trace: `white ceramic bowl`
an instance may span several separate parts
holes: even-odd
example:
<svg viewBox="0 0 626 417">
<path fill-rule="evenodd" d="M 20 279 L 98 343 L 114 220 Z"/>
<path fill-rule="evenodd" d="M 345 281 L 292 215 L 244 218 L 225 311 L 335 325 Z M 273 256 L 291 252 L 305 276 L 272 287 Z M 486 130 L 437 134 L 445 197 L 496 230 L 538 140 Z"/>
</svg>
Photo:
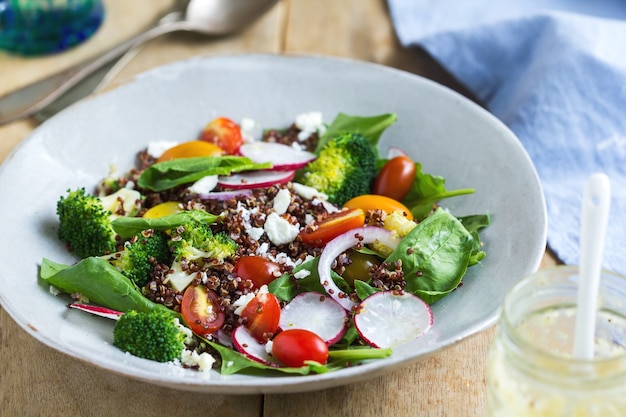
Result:
<svg viewBox="0 0 626 417">
<path fill-rule="evenodd" d="M 19 325 L 44 344 L 86 362 L 132 378 L 186 390 L 234 394 L 293 392 L 326 388 L 380 375 L 447 347 L 493 324 L 505 292 L 520 278 L 538 269 L 546 245 L 546 211 L 542 192 L 534 167 L 516 137 L 492 115 L 453 91 L 417 76 L 378 65 L 340 59 L 262 55 L 244 55 L 193 59 L 156 68 L 111 91 L 74 105 L 39 127 L 15 149 L 0 169 L 0 219 L 4 219 L 0 245 L 4 267 L 0 268 L 0 303 Z M 487 255 L 481 265 L 470 268 L 461 288 L 432 306 L 436 323 L 427 335 L 396 349 L 391 357 L 361 366 L 320 375 L 298 376 L 270 375 L 265 376 L 205 374 L 126 355 L 112 345 L 113 322 L 66 308 L 67 298 L 50 295 L 47 285 L 37 280 L 38 266 L 43 256 L 66 264 L 75 261 L 56 237 L 56 201 L 69 188 L 94 186 L 115 163 L 122 172 L 132 166 L 136 152 L 155 140 L 183 141 L 193 139 L 210 119 L 223 115 L 238 121 L 247 116 L 262 123 L 264 127 L 282 127 L 292 122 L 298 113 L 320 110 L 329 123 L 339 111 L 360 116 L 396 112 L 399 121 L 386 131 L 381 141 L 382 150 L 397 144 L 423 165 L 424 171 L 447 178 L 447 189 L 474 187 L 477 193 L 444 201 L 444 206 L 457 215 L 490 212 L 493 222 L 482 234 Z"/>
</svg>

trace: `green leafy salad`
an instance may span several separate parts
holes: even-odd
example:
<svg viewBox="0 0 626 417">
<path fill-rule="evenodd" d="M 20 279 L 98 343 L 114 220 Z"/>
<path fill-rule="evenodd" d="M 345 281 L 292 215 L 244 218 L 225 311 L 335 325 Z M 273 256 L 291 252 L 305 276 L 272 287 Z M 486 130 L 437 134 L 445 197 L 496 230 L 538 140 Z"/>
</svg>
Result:
<svg viewBox="0 0 626 417">
<path fill-rule="evenodd" d="M 392 147 L 382 156 L 378 143 L 385 130 L 397 120 L 393 113 L 364 117 L 338 114 L 330 124 L 324 123 L 319 112 L 300 114 L 290 126 L 262 130 L 258 122 L 246 118 L 238 124 L 225 117 L 216 118 L 199 130 L 199 135 L 184 142 L 149 142 L 137 155 L 137 164 L 124 173 L 108 175 L 90 189 L 69 189 L 57 201 L 58 237 L 78 259 L 70 266 L 43 258 L 39 276 L 50 285 L 52 293 L 70 295 L 69 307 L 116 322 L 110 339 L 117 348 L 140 358 L 182 366 L 202 372 L 215 370 L 223 374 L 270 372 L 297 374 L 322 373 L 390 356 L 394 347 L 426 334 L 436 320 L 429 306 L 459 288 L 468 268 L 478 264 L 486 255 L 478 232 L 489 224 L 488 214 L 457 217 L 439 205 L 446 198 L 470 198 L 473 188 L 446 190 L 444 178 L 422 172 L 422 166 L 401 149 Z"/>
</svg>

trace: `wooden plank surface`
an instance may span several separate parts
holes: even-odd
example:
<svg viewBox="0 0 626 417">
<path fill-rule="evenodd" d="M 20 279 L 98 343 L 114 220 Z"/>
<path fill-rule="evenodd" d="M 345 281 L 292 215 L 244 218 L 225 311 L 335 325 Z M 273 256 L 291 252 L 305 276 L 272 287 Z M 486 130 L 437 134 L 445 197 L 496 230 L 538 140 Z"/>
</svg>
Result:
<svg viewBox="0 0 626 417">
<path fill-rule="evenodd" d="M 387 375 L 356 384 L 308 393 L 260 396 L 210 395 L 178 391 L 131 380 L 77 361 L 45 346 L 19 328 L 4 311 L 0 308 L 0 415 L 4 417 L 77 415 L 86 416 L 240 416 L 302 417 L 313 416 L 484 416 L 485 358 L 493 336 L 493 329 L 465 340 L 446 350 Z M 191 34 L 172 34 L 156 40 L 145 46 L 134 60 L 120 73 L 114 82 L 121 82 L 144 70 L 191 56 L 250 52 L 330 55 L 375 62 L 423 75 L 463 93 L 468 94 L 440 66 L 421 51 L 403 49 L 394 36 L 385 0 L 281 0 L 273 10 L 242 33 L 217 39 Z M 105 0 L 110 18 L 92 41 L 64 54 L 40 58 L 22 58 L 0 53 L 0 95 L 102 51 L 108 46 L 138 31 L 169 7 L 171 0 Z M 12 149 L 37 125 L 31 119 L 0 127 L 0 160 L 5 159 Z M 549 254 L 545 256 L 544 265 L 554 264 L 554 258 Z"/>
</svg>

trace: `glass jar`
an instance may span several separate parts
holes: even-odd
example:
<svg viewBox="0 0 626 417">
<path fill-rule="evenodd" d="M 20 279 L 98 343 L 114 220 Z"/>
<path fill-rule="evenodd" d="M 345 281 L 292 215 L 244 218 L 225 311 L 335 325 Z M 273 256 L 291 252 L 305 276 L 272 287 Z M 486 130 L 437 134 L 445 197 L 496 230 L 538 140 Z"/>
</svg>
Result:
<svg viewBox="0 0 626 417">
<path fill-rule="evenodd" d="M 490 350 L 487 368 L 487 407 L 489 416 L 523 417 L 555 417 L 590 416 L 605 417 L 626 415 L 626 277 L 604 271 L 602 275 L 599 293 L 595 343 L 595 357 L 590 360 L 572 359 L 576 311 L 578 268 L 571 266 L 559 266 L 540 271 L 520 281 L 506 296 L 503 305 L 495 340 Z"/>
<path fill-rule="evenodd" d="M 84 41 L 93 35 L 102 23 L 104 16 L 104 9 L 102 0 L 0 0 L 0 48 L 25 55 L 45 54 L 63 51 Z"/>
</svg>

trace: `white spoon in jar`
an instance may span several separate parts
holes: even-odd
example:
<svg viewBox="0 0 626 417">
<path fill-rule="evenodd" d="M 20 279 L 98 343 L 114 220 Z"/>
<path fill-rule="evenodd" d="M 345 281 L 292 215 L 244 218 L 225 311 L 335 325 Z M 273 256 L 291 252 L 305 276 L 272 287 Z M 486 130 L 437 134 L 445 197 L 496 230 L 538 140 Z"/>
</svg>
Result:
<svg viewBox="0 0 626 417">
<path fill-rule="evenodd" d="M 597 302 L 602 265 L 602 258 L 610 208 L 611 191 L 609 178 L 604 174 L 598 173 L 592 175 L 587 181 L 583 195 L 581 225 L 580 248 L 579 275 L 576 322 L 573 353 L 574 358 L 591 360 L 594 355 L 595 331 L 597 311 Z"/>
</svg>

